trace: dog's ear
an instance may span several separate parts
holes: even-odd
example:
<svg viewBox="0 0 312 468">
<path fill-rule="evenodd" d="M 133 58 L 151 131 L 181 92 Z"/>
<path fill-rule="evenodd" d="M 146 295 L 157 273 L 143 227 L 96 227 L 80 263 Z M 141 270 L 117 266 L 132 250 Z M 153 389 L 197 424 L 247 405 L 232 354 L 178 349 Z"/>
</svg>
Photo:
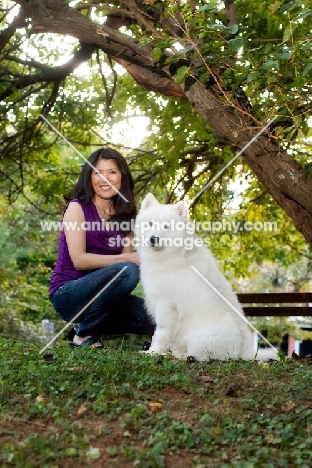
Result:
<svg viewBox="0 0 312 468">
<path fill-rule="evenodd" d="M 178 214 L 181 218 L 186 220 L 188 217 L 188 212 L 186 204 L 184 201 L 180 201 L 175 204 L 174 203 L 174 208 Z"/>
<path fill-rule="evenodd" d="M 141 206 L 141 210 L 144 210 L 154 205 L 158 205 L 159 203 L 155 197 L 150 193 L 149 192 L 143 200 Z"/>
</svg>

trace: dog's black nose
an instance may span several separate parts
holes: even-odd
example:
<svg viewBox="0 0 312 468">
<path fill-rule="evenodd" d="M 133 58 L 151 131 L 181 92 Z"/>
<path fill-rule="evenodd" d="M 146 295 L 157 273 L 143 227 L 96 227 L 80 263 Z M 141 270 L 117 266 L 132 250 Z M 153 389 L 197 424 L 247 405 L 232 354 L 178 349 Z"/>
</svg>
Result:
<svg viewBox="0 0 312 468">
<path fill-rule="evenodd" d="M 159 237 L 154 235 L 153 234 L 150 238 L 150 243 L 152 246 L 156 246 L 159 242 Z"/>
</svg>

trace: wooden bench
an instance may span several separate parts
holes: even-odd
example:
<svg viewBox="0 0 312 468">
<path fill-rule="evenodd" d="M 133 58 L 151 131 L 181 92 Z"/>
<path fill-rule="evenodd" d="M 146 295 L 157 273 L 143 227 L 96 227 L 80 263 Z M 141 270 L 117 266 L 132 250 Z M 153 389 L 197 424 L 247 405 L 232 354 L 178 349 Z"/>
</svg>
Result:
<svg viewBox="0 0 312 468">
<path fill-rule="evenodd" d="M 312 316 L 312 293 L 302 292 L 288 292 L 284 293 L 245 293 L 237 294 L 239 302 L 241 303 L 246 316 L 252 316 L 256 317 L 265 316 Z M 254 304 L 261 304 L 260 306 Z"/>
</svg>

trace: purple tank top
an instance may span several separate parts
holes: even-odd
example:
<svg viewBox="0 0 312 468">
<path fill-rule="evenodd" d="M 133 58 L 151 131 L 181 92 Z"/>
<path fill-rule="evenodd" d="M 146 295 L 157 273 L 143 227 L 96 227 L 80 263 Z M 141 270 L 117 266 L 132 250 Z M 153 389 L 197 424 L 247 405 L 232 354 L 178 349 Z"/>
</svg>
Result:
<svg viewBox="0 0 312 468">
<path fill-rule="evenodd" d="M 78 199 L 74 199 L 70 202 L 78 202 L 83 211 L 86 223 L 83 228 L 86 233 L 86 252 L 103 255 L 120 255 L 123 249 L 122 240 L 125 236 L 125 234 L 114 229 L 106 229 L 104 224 L 101 219 L 93 202 L 86 204 L 81 203 Z M 69 281 L 78 279 L 95 270 L 77 270 L 74 266 L 69 253 L 65 234 L 64 230 L 61 230 L 59 241 L 57 262 L 50 282 L 49 293 L 50 296 L 59 288 L 64 284 Z"/>
</svg>

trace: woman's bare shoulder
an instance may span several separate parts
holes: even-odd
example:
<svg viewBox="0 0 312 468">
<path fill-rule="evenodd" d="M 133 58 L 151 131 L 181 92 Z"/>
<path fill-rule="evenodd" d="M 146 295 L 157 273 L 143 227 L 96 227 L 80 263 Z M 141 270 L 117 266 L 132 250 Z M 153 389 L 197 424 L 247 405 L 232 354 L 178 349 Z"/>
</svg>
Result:
<svg viewBox="0 0 312 468">
<path fill-rule="evenodd" d="M 70 201 L 68 205 L 64 214 L 64 219 L 72 218 L 73 217 L 84 218 L 83 210 L 82 209 L 78 201 L 76 200 L 72 200 L 74 201 Z"/>
</svg>

